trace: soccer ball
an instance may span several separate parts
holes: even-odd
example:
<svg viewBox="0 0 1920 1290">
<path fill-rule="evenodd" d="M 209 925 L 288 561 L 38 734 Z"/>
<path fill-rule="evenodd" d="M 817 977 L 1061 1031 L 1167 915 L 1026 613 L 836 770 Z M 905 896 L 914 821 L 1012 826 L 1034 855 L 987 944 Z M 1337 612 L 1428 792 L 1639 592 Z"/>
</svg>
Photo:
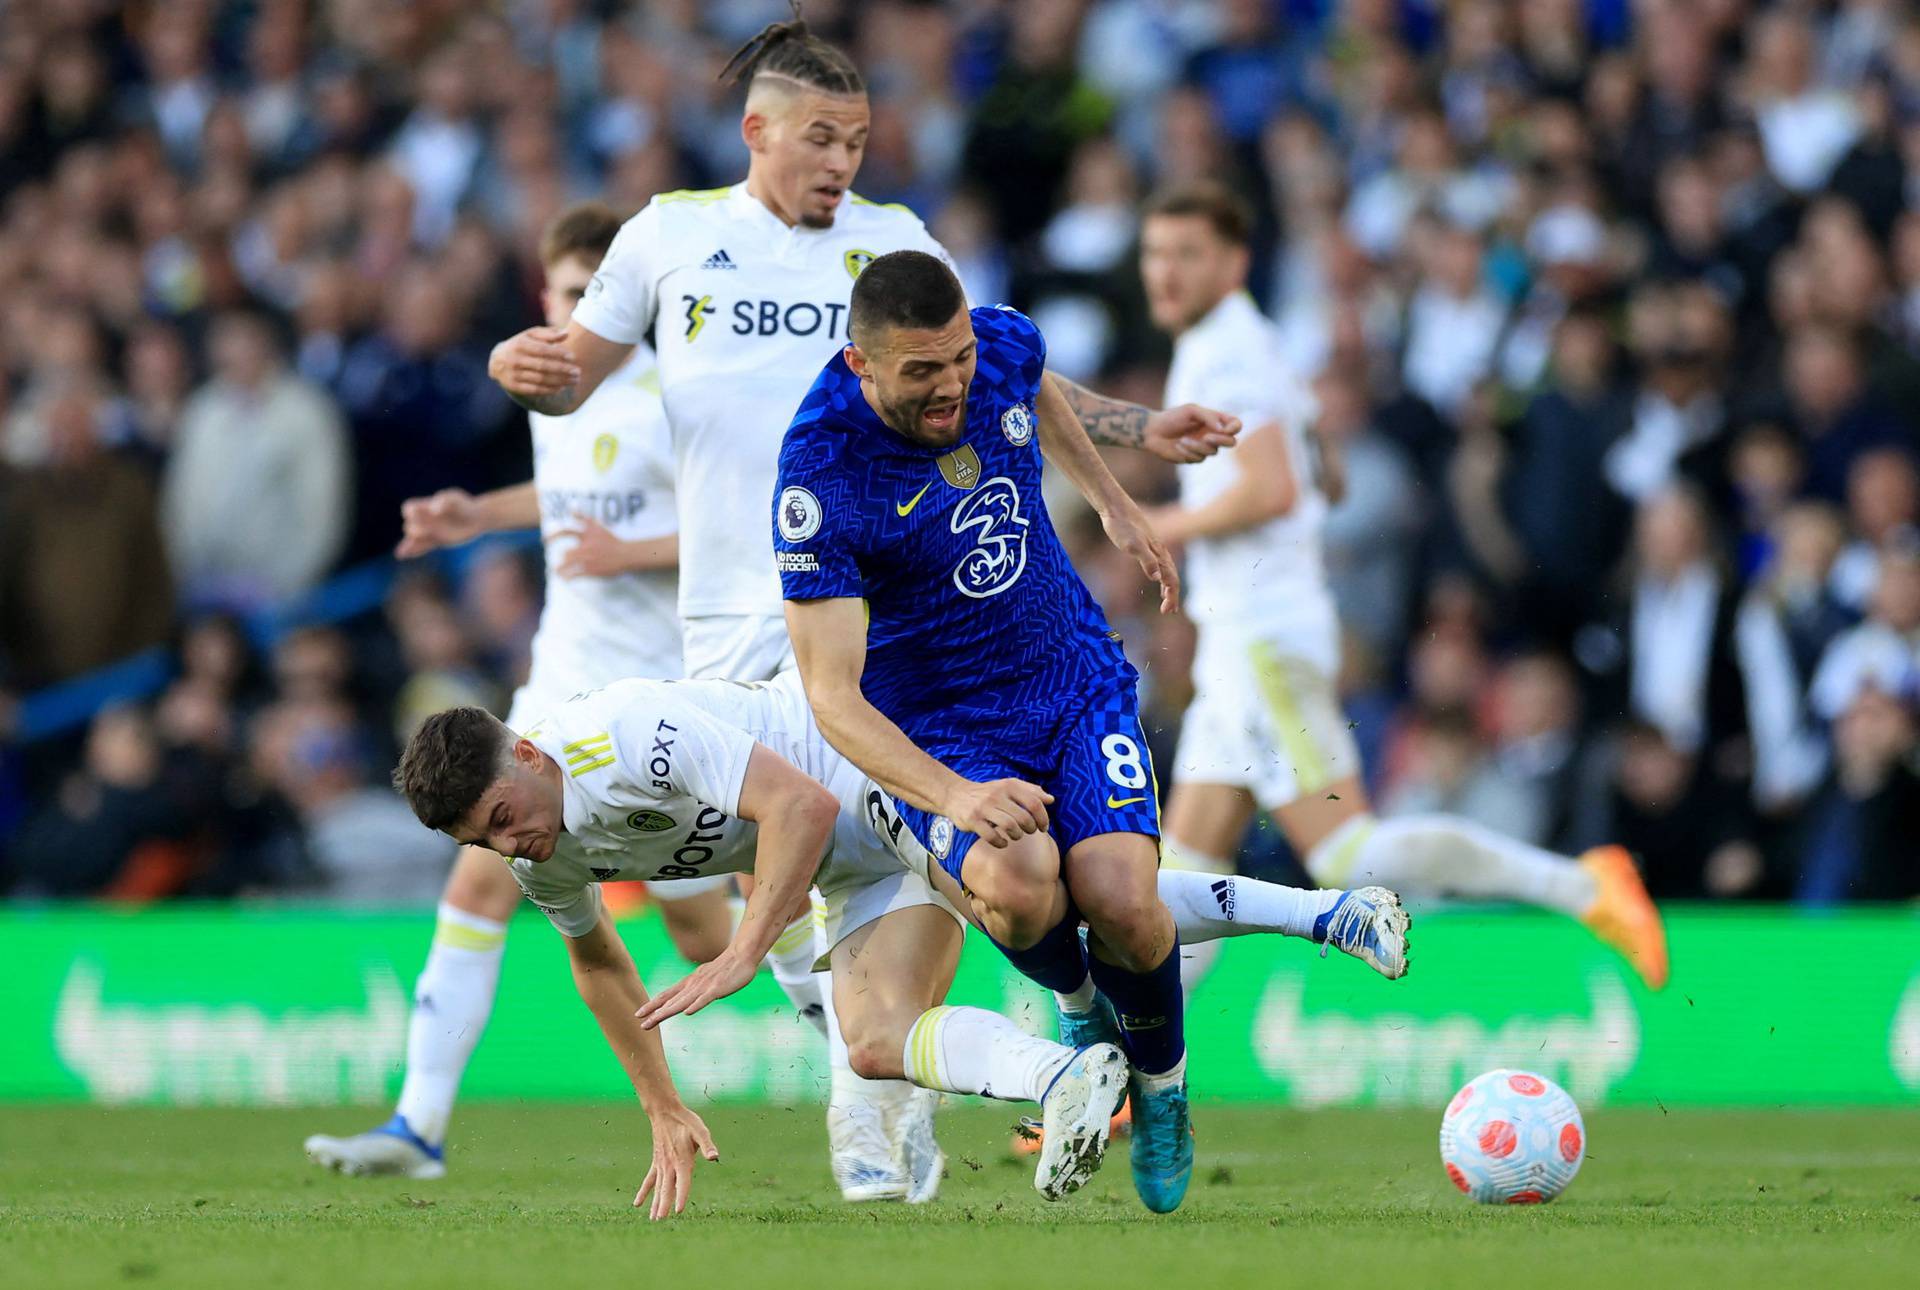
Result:
<svg viewBox="0 0 1920 1290">
<path fill-rule="evenodd" d="M 1476 1202 L 1496 1204 L 1538 1204 L 1553 1200 L 1572 1182 L 1584 1158 L 1587 1139 L 1579 1109 L 1569 1094 L 1554 1082 L 1527 1072 L 1499 1068 L 1476 1077 L 1458 1091 L 1444 1112 L 1440 1132 L 1440 1154 L 1447 1175 L 1456 1187 Z"/>
</svg>

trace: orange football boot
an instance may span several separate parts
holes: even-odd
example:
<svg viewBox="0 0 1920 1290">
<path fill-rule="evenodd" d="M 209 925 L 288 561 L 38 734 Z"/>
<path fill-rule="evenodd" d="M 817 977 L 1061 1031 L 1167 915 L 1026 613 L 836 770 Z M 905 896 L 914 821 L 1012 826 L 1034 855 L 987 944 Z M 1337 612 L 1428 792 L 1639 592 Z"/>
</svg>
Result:
<svg viewBox="0 0 1920 1290">
<path fill-rule="evenodd" d="M 1597 937 L 1621 953 L 1652 990 L 1664 989 L 1669 977 L 1669 958 L 1663 923 L 1659 912 L 1649 896 L 1631 855 L 1620 846 L 1601 846 L 1584 853 L 1577 862 L 1596 879 L 1598 894 L 1593 904 L 1579 917 Z"/>
</svg>

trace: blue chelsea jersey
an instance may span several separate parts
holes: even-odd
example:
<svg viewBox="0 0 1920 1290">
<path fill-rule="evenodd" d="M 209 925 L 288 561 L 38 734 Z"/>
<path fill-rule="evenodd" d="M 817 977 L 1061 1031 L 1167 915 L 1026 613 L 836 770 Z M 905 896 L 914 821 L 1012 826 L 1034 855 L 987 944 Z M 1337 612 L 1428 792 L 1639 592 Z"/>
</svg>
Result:
<svg viewBox="0 0 1920 1290">
<path fill-rule="evenodd" d="M 990 732 L 1012 752 L 1040 747 L 1100 682 L 1138 679 L 1099 608 L 1068 559 L 1045 509 L 1036 407 L 1045 358 L 1045 341 L 1030 319 L 1008 307 L 972 309 L 978 369 L 967 395 L 965 437 L 952 449 L 926 449 L 893 432 L 870 408 L 842 355 L 830 360 L 800 406 L 782 444 L 774 519 L 776 558 L 787 600 L 864 597 L 870 612 L 863 691 L 871 703 L 929 751 L 977 731 Z"/>
</svg>

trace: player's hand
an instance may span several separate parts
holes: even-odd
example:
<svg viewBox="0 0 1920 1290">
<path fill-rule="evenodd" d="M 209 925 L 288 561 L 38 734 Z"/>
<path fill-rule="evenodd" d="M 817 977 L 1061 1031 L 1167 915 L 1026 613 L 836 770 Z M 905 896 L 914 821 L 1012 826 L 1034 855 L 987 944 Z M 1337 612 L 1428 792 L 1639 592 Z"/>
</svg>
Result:
<svg viewBox="0 0 1920 1290">
<path fill-rule="evenodd" d="M 629 571 L 628 545 L 595 519 L 588 516 L 575 516 L 574 527 L 555 531 L 553 538 L 571 537 L 575 544 L 565 553 L 555 568 L 562 577 L 610 577 Z"/>
<path fill-rule="evenodd" d="M 564 345 L 566 330 L 558 328 L 540 326 L 527 329 L 497 344 L 490 353 L 487 374 L 510 394 L 526 397 L 538 397 L 557 393 L 576 383 L 582 375 L 573 355 Z"/>
<path fill-rule="evenodd" d="M 645 1029 L 652 1029 L 671 1016 L 696 1013 L 712 1002 L 731 995 L 745 987 L 757 973 L 760 963 L 737 954 L 730 948 L 652 998 L 634 1014 Z"/>
<path fill-rule="evenodd" d="M 449 488 L 424 498 L 408 499 L 402 503 L 403 536 L 395 551 L 397 557 L 403 559 L 417 558 L 439 548 L 458 545 L 471 540 L 483 531 L 477 499 L 463 489 Z"/>
<path fill-rule="evenodd" d="M 1050 826 L 1046 805 L 1055 799 L 1036 785 L 1014 778 L 1005 778 L 983 783 L 969 781 L 956 791 L 943 812 L 959 830 L 973 833 L 993 845 L 1005 846 L 1028 834 L 1043 832 Z"/>
<path fill-rule="evenodd" d="M 649 1114 L 653 1144 L 651 1167 L 633 1201 L 635 1209 L 646 1204 L 651 1193 L 650 1219 L 656 1221 L 685 1211 L 694 1170 L 699 1158 L 717 1163 L 720 1157 L 711 1135 L 701 1118 L 683 1104 L 677 1103 Z"/>
<path fill-rule="evenodd" d="M 1180 602 L 1180 583 L 1177 565 L 1170 552 L 1138 506 L 1129 501 L 1126 505 L 1115 507 L 1102 515 L 1103 527 L 1112 544 L 1135 561 L 1146 576 L 1161 587 L 1160 609 L 1163 614 L 1176 612 Z"/>
<path fill-rule="evenodd" d="M 1235 443 L 1242 427 L 1240 418 L 1189 403 L 1151 414 L 1146 422 L 1143 447 L 1150 452 L 1173 463 L 1198 462 Z"/>
</svg>

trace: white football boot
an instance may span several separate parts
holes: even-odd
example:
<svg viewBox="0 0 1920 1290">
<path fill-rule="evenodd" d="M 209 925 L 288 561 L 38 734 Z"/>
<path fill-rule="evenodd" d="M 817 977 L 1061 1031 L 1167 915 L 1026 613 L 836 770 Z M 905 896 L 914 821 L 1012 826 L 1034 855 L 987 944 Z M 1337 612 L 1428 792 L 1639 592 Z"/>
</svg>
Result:
<svg viewBox="0 0 1920 1290">
<path fill-rule="evenodd" d="M 856 1203 L 905 1200 L 910 1182 L 903 1166 L 897 1160 L 887 1133 L 883 1109 L 871 1099 L 858 1097 L 834 1098 L 829 1104 L 827 1116 L 832 1173 L 845 1201 Z"/>
<path fill-rule="evenodd" d="M 908 1187 L 904 1198 L 908 1204 L 924 1204 L 935 1199 L 945 1172 L 946 1158 L 938 1143 L 935 1131 L 935 1115 L 941 1100 L 940 1092 L 916 1087 L 894 1114 L 893 1144 L 895 1160 L 907 1177 Z"/>
<path fill-rule="evenodd" d="M 1315 920 L 1310 938 L 1321 945 L 1324 958 L 1329 945 L 1364 962 L 1389 979 L 1398 979 L 1408 972 L 1408 933 L 1412 920 L 1396 893 L 1381 886 L 1369 886 L 1343 892 L 1334 906 Z"/>
<path fill-rule="evenodd" d="M 402 1117 L 396 1114 L 389 1122 L 374 1130 L 343 1138 L 326 1135 L 314 1135 L 305 1140 L 304 1149 L 309 1158 L 323 1166 L 349 1176 L 394 1176 L 420 1180 L 438 1179 L 445 1175 L 444 1148 L 431 1146 L 413 1132 Z"/>
<path fill-rule="evenodd" d="M 1035 1188 L 1049 1201 L 1058 1201 L 1080 1188 L 1100 1167 L 1109 1138 L 1111 1119 L 1128 1092 L 1129 1064 L 1118 1046 L 1101 1042 L 1078 1052 L 1053 1080 L 1042 1098 L 1044 1136 L 1035 1175 Z"/>
</svg>

